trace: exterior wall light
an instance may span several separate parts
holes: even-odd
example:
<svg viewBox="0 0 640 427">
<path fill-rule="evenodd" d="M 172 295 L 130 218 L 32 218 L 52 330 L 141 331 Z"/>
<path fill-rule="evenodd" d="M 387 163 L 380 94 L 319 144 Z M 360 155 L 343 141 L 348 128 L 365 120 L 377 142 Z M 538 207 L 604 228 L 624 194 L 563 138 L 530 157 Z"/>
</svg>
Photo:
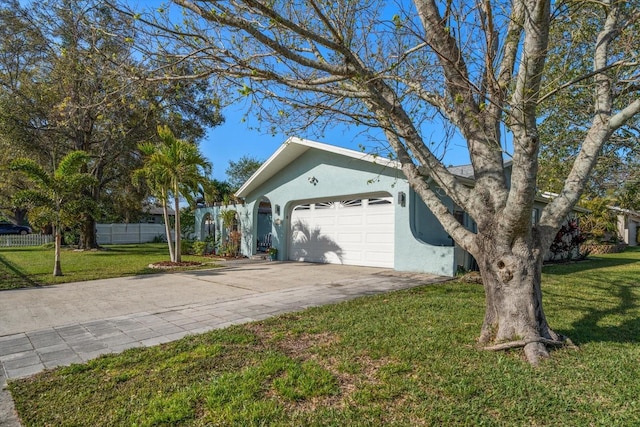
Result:
<svg viewBox="0 0 640 427">
<path fill-rule="evenodd" d="M 279 216 L 280 214 L 280 205 L 276 204 L 275 207 L 275 214 Z"/>
<path fill-rule="evenodd" d="M 405 207 L 406 203 L 406 195 L 404 192 L 400 191 L 398 194 L 397 202 L 401 207 Z"/>
</svg>

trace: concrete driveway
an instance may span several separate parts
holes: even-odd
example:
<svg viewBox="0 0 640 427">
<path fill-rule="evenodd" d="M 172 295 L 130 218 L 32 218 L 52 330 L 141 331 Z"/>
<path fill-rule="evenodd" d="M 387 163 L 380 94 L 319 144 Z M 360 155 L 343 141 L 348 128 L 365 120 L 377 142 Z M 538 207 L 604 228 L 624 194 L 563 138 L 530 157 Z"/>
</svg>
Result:
<svg viewBox="0 0 640 427">
<path fill-rule="evenodd" d="M 0 337 L 20 333 L 26 333 L 69 325 L 142 313 L 157 313 L 233 300 L 274 296 L 295 288 L 304 289 L 323 288 L 327 286 L 358 289 L 367 294 L 367 283 L 372 285 L 371 291 L 381 285 L 387 290 L 397 289 L 400 283 L 403 287 L 416 285 L 434 280 L 435 276 L 420 274 L 405 274 L 386 269 L 328 264 L 252 262 L 235 264 L 225 268 L 187 272 L 108 279 L 5 291 L 0 292 Z M 309 299 L 309 305 L 317 305 L 315 300 Z M 356 286 L 364 284 L 364 288 Z"/>
<path fill-rule="evenodd" d="M 181 338 L 189 334 L 200 333 L 234 324 L 262 319 L 282 313 L 301 310 L 308 307 L 339 302 L 365 295 L 376 294 L 449 280 L 447 278 L 422 274 L 399 273 L 386 269 L 337 265 L 284 262 L 253 262 L 232 264 L 224 268 L 190 272 L 172 273 L 100 280 L 0 292 L 0 427 L 19 426 L 11 399 L 4 387 L 6 379 L 29 376 L 48 368 L 87 361 L 102 354 L 119 352 L 132 347 L 156 345 Z"/>
</svg>

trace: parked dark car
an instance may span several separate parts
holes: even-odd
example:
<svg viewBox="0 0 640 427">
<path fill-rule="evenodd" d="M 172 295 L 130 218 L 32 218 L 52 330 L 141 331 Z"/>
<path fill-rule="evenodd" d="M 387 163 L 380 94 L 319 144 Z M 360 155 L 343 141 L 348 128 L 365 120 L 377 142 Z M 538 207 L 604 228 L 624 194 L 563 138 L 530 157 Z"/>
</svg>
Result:
<svg viewBox="0 0 640 427">
<path fill-rule="evenodd" d="M 18 234 L 23 235 L 30 234 L 32 231 L 30 227 L 17 225 L 11 223 L 5 222 L 0 222 L 0 235 L 14 234 Z"/>
</svg>

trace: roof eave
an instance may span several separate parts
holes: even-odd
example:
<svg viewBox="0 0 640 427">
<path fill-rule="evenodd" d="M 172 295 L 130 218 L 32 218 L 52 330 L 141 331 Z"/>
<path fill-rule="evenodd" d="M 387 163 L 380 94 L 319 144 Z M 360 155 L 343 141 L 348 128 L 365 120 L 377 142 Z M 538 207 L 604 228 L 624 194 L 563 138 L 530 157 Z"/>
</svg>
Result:
<svg viewBox="0 0 640 427">
<path fill-rule="evenodd" d="M 369 162 L 396 169 L 400 169 L 400 163 L 396 161 L 373 155 L 359 152 L 352 150 L 296 137 L 289 137 L 259 169 L 236 191 L 235 195 L 240 198 L 244 198 L 274 175 L 285 166 L 308 150 L 312 148 L 352 158 Z M 284 160 L 283 165 L 278 165 L 278 160 Z M 287 156 L 288 151 L 290 158 L 282 156 Z"/>
</svg>

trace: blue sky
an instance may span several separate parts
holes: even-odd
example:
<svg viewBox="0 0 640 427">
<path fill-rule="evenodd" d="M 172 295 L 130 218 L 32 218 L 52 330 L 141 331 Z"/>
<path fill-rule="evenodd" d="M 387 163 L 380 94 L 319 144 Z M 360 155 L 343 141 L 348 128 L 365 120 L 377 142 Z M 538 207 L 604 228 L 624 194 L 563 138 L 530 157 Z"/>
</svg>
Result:
<svg viewBox="0 0 640 427">
<path fill-rule="evenodd" d="M 209 130 L 205 139 L 200 142 L 200 147 L 203 153 L 213 164 L 213 177 L 222 180 L 226 179 L 226 170 L 230 160 L 237 160 L 246 155 L 265 160 L 269 158 L 288 137 L 295 136 L 359 151 L 361 145 L 372 151 L 381 148 L 383 143 L 374 143 L 372 139 L 363 134 L 363 127 L 357 128 L 342 124 L 336 126 L 320 135 L 310 133 L 302 135 L 298 134 L 294 135 L 282 133 L 273 135 L 269 132 L 269 126 L 263 126 L 263 131 L 256 130 L 257 122 L 254 118 L 246 114 L 246 105 L 229 106 L 222 111 L 225 121 L 222 125 Z M 450 144 L 443 160 L 445 165 L 456 165 L 469 163 L 468 153 L 465 144 L 458 137 L 457 141 Z M 424 135 L 433 141 L 438 141 L 444 137 L 441 124 L 435 123 L 422 128 Z M 129 0 L 129 4 L 136 9 L 156 8 L 162 4 L 166 6 L 167 2 L 155 0 Z M 171 5 L 171 15 L 179 16 L 178 9 L 175 5 Z M 374 134 L 381 133 L 375 130 Z"/>
<path fill-rule="evenodd" d="M 226 121 L 221 125 L 209 130 L 205 139 L 200 142 L 201 151 L 213 163 L 213 177 L 222 180 L 226 179 L 225 171 L 228 166 L 230 160 L 236 161 L 245 154 L 265 161 L 287 139 L 287 135 L 281 134 L 274 136 L 248 128 L 252 121 L 242 122 L 243 112 L 232 106 L 222 110 Z"/>
<path fill-rule="evenodd" d="M 360 145 L 364 146 L 369 150 L 374 151 L 378 147 L 382 147 L 382 142 L 376 143 L 362 133 L 362 126 L 356 129 L 344 124 L 339 125 L 321 135 L 308 134 L 302 135 L 292 135 L 281 133 L 273 135 L 264 131 L 256 130 L 256 122 L 250 115 L 243 122 L 244 112 L 241 106 L 231 106 L 222 110 L 226 121 L 221 125 L 209 130 L 205 139 L 200 142 L 201 151 L 213 163 L 213 177 L 222 180 L 226 179 L 225 171 L 228 166 L 230 160 L 235 161 L 246 155 L 265 160 L 269 158 L 288 137 L 295 136 L 355 150 L 361 151 Z M 454 142 L 449 146 L 442 162 L 447 166 L 465 164 L 469 163 L 467 150 L 462 141 Z M 434 123 L 431 130 L 434 137 L 443 137 L 438 132 L 439 124 Z"/>
</svg>

